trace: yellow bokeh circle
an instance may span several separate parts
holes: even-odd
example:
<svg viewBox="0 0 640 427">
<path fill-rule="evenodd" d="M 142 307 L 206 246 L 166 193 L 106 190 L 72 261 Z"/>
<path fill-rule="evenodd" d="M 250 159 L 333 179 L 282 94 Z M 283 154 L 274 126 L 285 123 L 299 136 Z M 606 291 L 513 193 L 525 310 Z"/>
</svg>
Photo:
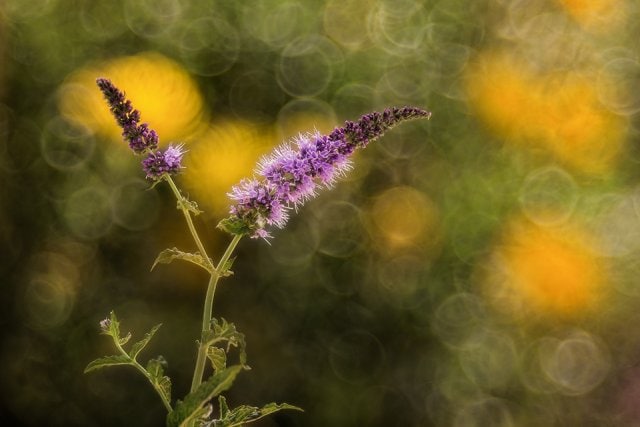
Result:
<svg viewBox="0 0 640 427">
<path fill-rule="evenodd" d="M 534 72 L 523 62 L 502 53 L 488 52 L 480 55 L 466 68 L 465 85 L 469 103 L 476 115 L 486 127 L 509 143 L 522 144 L 547 152 L 570 168 L 583 173 L 598 174 L 610 171 L 621 154 L 628 127 L 627 120 L 604 107 L 598 99 L 598 87 L 593 76 L 573 71 L 550 73 Z M 615 86 L 615 81 L 606 84 Z"/>
<path fill-rule="evenodd" d="M 97 133 L 116 140 L 120 139 L 121 131 L 111 114 L 102 94 L 98 89 L 95 82 L 98 77 L 109 78 L 131 100 L 133 107 L 141 112 L 141 120 L 159 133 L 161 144 L 188 138 L 201 126 L 203 111 L 203 99 L 195 82 L 181 65 L 166 57 L 154 52 L 146 52 L 135 55 L 116 58 L 82 68 L 69 75 L 59 90 L 59 108 L 63 116 L 72 122 L 77 123 Z"/>
<path fill-rule="evenodd" d="M 271 127 L 257 125 L 247 121 L 231 119 L 213 123 L 202 137 L 192 143 L 184 158 L 185 173 L 180 178 L 190 196 L 197 201 L 208 214 L 223 215 L 227 213 L 230 201 L 227 195 L 233 185 L 237 184 L 243 177 L 251 178 L 257 161 L 275 145 L 275 133 Z"/>
<path fill-rule="evenodd" d="M 541 226 L 524 219 L 516 219 L 506 228 L 501 240 L 494 250 L 489 269 L 490 273 L 485 284 L 489 297 L 500 309 L 518 317 L 533 314 L 564 318 L 573 317 L 590 312 L 598 307 L 603 298 L 607 280 L 607 269 L 603 258 L 599 256 L 594 238 L 585 230 L 574 224 L 565 224 L 561 227 Z"/>
</svg>

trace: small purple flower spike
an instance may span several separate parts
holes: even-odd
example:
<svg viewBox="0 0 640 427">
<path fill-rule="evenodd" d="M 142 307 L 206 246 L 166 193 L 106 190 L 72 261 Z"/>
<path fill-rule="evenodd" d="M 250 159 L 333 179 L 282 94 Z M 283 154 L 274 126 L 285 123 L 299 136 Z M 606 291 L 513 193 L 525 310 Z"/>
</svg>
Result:
<svg viewBox="0 0 640 427">
<path fill-rule="evenodd" d="M 164 152 L 160 150 L 154 152 L 150 152 L 142 162 L 142 166 L 147 178 L 156 181 L 160 181 L 165 174 L 174 175 L 178 173 L 183 167 L 181 163 L 184 153 L 182 145 L 174 146 L 170 145 Z"/>
<path fill-rule="evenodd" d="M 329 135 L 322 135 L 318 133 L 301 135 L 290 144 L 284 144 L 274 150 L 272 154 L 263 158 L 254 172 L 263 179 L 244 180 L 238 185 L 233 187 L 228 196 L 236 203 L 230 209 L 231 215 L 219 224 L 222 229 L 236 235 L 248 234 L 252 237 L 271 237 L 265 229 L 268 226 L 284 227 L 288 218 L 288 209 L 295 208 L 316 195 L 319 186 L 330 187 L 351 168 L 349 157 L 357 148 L 363 148 L 400 122 L 416 118 L 430 118 L 431 113 L 415 107 L 387 108 L 382 112 L 374 112 L 363 116 L 356 122 L 348 121 L 341 127 L 336 128 Z"/>
<path fill-rule="evenodd" d="M 140 115 L 139 111 L 134 109 L 130 101 L 126 99 L 125 94 L 121 91 L 109 80 L 105 78 L 99 78 L 95 81 L 104 95 L 118 124 L 123 130 L 122 136 L 124 140 L 128 142 L 131 149 L 137 154 L 141 154 L 147 151 L 155 150 L 158 145 L 158 134 L 153 130 L 148 128 L 146 123 L 140 124 Z"/>
</svg>

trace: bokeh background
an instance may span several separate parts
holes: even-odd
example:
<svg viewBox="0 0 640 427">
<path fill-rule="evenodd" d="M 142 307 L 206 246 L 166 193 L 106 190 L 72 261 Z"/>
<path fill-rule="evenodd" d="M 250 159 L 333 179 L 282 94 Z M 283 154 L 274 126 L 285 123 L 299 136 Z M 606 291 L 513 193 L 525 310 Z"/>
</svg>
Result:
<svg viewBox="0 0 640 427">
<path fill-rule="evenodd" d="M 99 334 L 98 322 L 114 308 L 126 330 L 139 337 L 157 322 L 164 324 L 142 357 L 165 356 L 176 397 L 184 396 L 190 384 L 207 276 L 188 264 L 162 265 L 148 272 L 157 254 L 166 247 L 195 250 L 169 190 L 161 185 L 150 190 L 93 83 L 97 76 L 109 77 L 124 90 L 162 141 L 186 144 L 186 170 L 176 181 L 206 212 L 196 220 L 210 253 L 219 255 L 230 239 L 214 227 L 228 210 L 227 190 L 242 177 L 250 175 L 255 161 L 281 141 L 308 130 L 328 131 L 346 120 L 386 106 L 417 105 L 433 111 L 432 120 L 403 124 L 356 156 L 355 170 L 334 188 L 306 205 L 271 242 L 242 240 L 232 276 L 221 284 L 213 310 L 246 333 L 250 371 L 242 374 L 227 396 L 230 406 L 285 401 L 305 408 L 305 413 L 280 413 L 258 423 L 262 426 L 639 426 L 640 418 L 640 3 L 635 0 L 131 0 L 6 0 L 0 3 L 0 271 L 1 281 L 0 404 L 2 425 L 99 426 L 163 426 L 164 407 L 143 378 L 131 368 L 114 368 L 83 375 L 87 362 L 113 351 L 108 338 Z"/>
</svg>

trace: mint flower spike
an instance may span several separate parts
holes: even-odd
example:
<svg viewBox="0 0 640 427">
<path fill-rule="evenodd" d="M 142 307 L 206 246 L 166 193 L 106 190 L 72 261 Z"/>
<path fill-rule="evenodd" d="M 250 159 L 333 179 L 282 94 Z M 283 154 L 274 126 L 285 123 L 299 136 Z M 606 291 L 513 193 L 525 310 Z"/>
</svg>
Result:
<svg viewBox="0 0 640 427">
<path fill-rule="evenodd" d="M 228 195 L 234 203 L 230 209 L 230 216 L 219 223 L 219 227 L 232 234 L 266 239 L 271 237 L 266 228 L 272 226 L 283 229 L 288 219 L 288 211 L 292 208 L 296 208 L 317 194 L 319 187 L 331 188 L 335 182 L 351 168 L 350 156 L 358 148 L 363 148 L 399 123 L 416 118 L 430 118 L 431 113 L 419 108 L 407 106 L 389 108 L 381 112 L 374 112 L 365 115 L 355 122 L 346 121 L 344 126 L 336 128 L 328 136 L 318 133 L 302 134 L 290 143 L 286 143 L 276 148 L 272 154 L 262 158 L 254 173 L 261 178 L 245 179 L 235 186 Z"/>
<path fill-rule="evenodd" d="M 148 127 L 146 123 L 140 124 L 140 112 L 134 109 L 131 102 L 126 97 L 111 81 L 105 78 L 99 78 L 95 81 L 103 94 L 119 126 L 123 129 L 122 136 L 124 140 L 128 142 L 129 146 L 135 154 L 146 154 L 146 158 L 142 162 L 142 166 L 147 178 L 153 181 L 160 181 L 164 176 L 177 174 L 183 167 L 181 163 L 184 154 L 183 145 L 169 146 L 165 151 L 157 150 L 159 138 L 156 132 Z"/>
<path fill-rule="evenodd" d="M 158 134 L 153 130 L 148 128 L 146 123 L 140 124 L 140 112 L 134 109 L 130 101 L 126 99 L 125 94 L 121 91 L 109 80 L 105 78 L 98 78 L 96 82 L 108 103 L 111 111 L 115 118 L 118 124 L 123 130 L 122 136 L 124 140 L 128 142 L 130 148 L 137 154 L 141 154 L 147 151 L 156 149 L 158 145 Z"/>
</svg>

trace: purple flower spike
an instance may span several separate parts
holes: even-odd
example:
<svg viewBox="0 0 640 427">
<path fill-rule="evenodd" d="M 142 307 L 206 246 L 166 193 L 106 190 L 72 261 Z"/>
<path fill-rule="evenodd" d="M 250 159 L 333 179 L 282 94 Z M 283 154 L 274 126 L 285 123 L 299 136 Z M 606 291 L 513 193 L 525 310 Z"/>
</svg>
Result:
<svg viewBox="0 0 640 427">
<path fill-rule="evenodd" d="M 146 123 L 140 124 L 140 112 L 134 109 L 130 101 L 126 99 L 125 94 L 121 91 L 109 80 L 105 78 L 99 78 L 95 81 L 108 102 L 110 109 L 118 124 L 123 130 L 122 136 L 124 140 L 128 142 L 131 149 L 137 154 L 141 154 L 147 151 L 155 150 L 158 145 L 158 134 L 153 130 L 149 129 Z"/>
<path fill-rule="evenodd" d="M 330 187 L 351 168 L 349 157 L 357 148 L 364 148 L 372 141 L 382 136 L 384 132 L 404 121 L 416 118 L 429 118 L 431 113 L 415 107 L 394 108 L 378 112 L 374 112 L 363 116 L 356 122 L 348 121 L 341 127 L 334 129 L 329 135 L 313 134 L 301 135 L 290 144 L 284 144 L 274 150 L 272 154 L 263 158 L 254 172 L 263 179 L 244 180 L 238 185 L 233 187 L 229 196 L 236 204 L 231 207 L 230 212 L 231 216 L 222 221 L 219 226 L 232 234 L 247 234 L 253 237 L 270 237 L 265 227 L 272 225 L 282 229 L 288 220 L 287 211 L 293 207 L 297 207 L 316 195 L 318 186 Z"/>
<path fill-rule="evenodd" d="M 356 148 L 363 148 L 371 142 L 379 137 L 388 130 L 403 121 L 415 118 L 430 118 L 431 113 L 421 109 L 407 106 L 400 108 L 395 107 L 386 109 L 382 112 L 374 112 L 364 115 L 356 122 L 346 121 L 342 128 L 336 128 L 329 136 L 330 139 L 336 141 L 345 140 L 344 146 L 345 154 L 349 154 Z"/>
<path fill-rule="evenodd" d="M 154 152 L 150 152 L 142 162 L 143 169 L 146 174 L 146 177 L 154 181 L 159 181 L 165 174 L 174 175 L 178 173 L 182 167 L 181 163 L 184 153 L 182 144 L 178 146 L 169 146 L 164 152 L 159 150 Z"/>
</svg>

